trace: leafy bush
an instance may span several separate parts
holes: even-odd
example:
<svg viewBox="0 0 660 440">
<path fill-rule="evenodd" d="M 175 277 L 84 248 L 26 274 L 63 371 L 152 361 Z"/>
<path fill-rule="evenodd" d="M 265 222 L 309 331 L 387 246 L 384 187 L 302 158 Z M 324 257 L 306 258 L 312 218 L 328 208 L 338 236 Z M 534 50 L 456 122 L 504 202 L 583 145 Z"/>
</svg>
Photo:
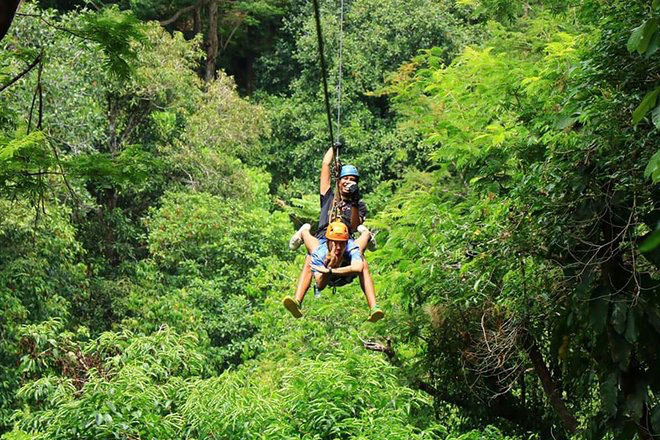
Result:
<svg viewBox="0 0 660 440">
<path fill-rule="evenodd" d="M 75 304 L 86 301 L 87 293 L 86 267 L 80 261 L 84 251 L 75 236 L 75 230 L 69 221 L 67 209 L 50 203 L 31 208 L 27 203 L 0 199 L 0 317 L 0 372 L 3 378 L 0 388 L 0 426 L 7 422 L 18 381 L 16 369 L 18 349 L 18 329 L 20 325 L 50 318 L 70 319 Z"/>
<path fill-rule="evenodd" d="M 153 211 L 148 221 L 149 235 L 149 249 L 154 258 L 162 268 L 173 274 L 198 274 L 213 278 L 222 283 L 222 295 L 242 292 L 250 279 L 250 274 L 258 265 L 261 258 L 271 255 L 281 255 L 290 232 L 288 220 L 282 213 L 270 213 L 264 208 L 246 206 L 238 202 L 203 193 L 170 193 L 163 199 L 161 208 Z"/>
</svg>

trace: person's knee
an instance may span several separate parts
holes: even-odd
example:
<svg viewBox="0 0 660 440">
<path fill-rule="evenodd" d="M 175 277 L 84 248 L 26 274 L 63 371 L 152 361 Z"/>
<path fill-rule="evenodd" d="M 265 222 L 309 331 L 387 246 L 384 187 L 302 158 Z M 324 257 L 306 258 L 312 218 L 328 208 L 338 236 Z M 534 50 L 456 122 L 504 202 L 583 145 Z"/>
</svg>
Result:
<svg viewBox="0 0 660 440">
<path fill-rule="evenodd" d="M 308 272 L 312 271 L 311 270 L 311 258 L 309 254 L 307 255 L 306 256 L 305 261 L 303 265 L 303 271 Z"/>
<path fill-rule="evenodd" d="M 363 259 L 362 264 L 362 273 L 369 273 L 369 269 L 367 260 L 365 259 Z"/>
</svg>

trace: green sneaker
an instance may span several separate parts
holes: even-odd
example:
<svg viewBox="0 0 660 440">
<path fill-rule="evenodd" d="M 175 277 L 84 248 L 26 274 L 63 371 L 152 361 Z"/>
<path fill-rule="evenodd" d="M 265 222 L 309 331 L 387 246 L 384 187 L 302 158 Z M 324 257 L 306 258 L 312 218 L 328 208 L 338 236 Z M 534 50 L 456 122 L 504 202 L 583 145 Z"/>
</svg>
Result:
<svg viewBox="0 0 660 440">
<path fill-rule="evenodd" d="M 295 299 L 289 296 L 286 296 L 283 301 L 283 306 L 296 318 L 301 318 L 303 315 L 300 307 L 300 303 Z"/>
<path fill-rule="evenodd" d="M 383 318 L 384 317 L 384 313 L 380 308 L 378 305 L 374 305 L 370 310 L 370 315 L 368 319 L 368 321 L 372 322 L 376 322 Z"/>
</svg>

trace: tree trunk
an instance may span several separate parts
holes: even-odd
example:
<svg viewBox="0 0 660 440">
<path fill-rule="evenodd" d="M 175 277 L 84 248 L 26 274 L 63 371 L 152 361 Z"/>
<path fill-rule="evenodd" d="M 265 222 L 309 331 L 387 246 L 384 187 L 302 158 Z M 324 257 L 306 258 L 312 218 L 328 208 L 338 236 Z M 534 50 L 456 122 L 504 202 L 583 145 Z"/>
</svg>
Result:
<svg viewBox="0 0 660 440">
<path fill-rule="evenodd" d="M 207 55 L 205 73 L 205 81 L 209 82 L 215 78 L 216 70 L 216 62 L 219 49 L 218 28 L 218 1 L 213 1 L 208 4 L 208 13 L 209 19 L 207 49 Z"/>
<path fill-rule="evenodd" d="M 8 31 L 13 21 L 16 12 L 22 0 L 2 0 L 5 5 L 0 8 L 0 41 L 4 38 Z"/>
<path fill-rule="evenodd" d="M 201 3 L 194 9 L 193 20 L 193 29 L 194 35 L 200 34 L 202 31 L 202 17 L 201 12 L 202 8 L 202 4 Z"/>
<path fill-rule="evenodd" d="M 561 397 L 561 392 L 556 385 L 545 363 L 541 352 L 536 342 L 531 335 L 528 335 L 527 352 L 534 369 L 541 382 L 544 391 L 551 405 L 560 418 L 565 429 L 572 434 L 577 431 L 577 420 L 573 415 L 566 407 Z"/>
</svg>

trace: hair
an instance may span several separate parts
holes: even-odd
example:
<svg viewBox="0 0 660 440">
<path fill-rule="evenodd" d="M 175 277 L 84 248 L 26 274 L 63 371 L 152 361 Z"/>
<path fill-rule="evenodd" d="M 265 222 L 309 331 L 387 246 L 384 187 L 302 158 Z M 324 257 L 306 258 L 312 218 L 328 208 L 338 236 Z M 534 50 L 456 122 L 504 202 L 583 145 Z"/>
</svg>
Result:
<svg viewBox="0 0 660 440">
<path fill-rule="evenodd" d="M 333 190 L 334 192 L 333 201 L 331 205 L 330 218 L 331 222 L 333 219 L 334 209 L 342 199 L 341 194 L 341 190 L 339 184 L 339 182 L 344 178 L 349 177 L 351 176 L 345 176 L 342 178 L 338 178 L 335 184 L 335 189 Z M 360 177 L 354 176 L 352 177 L 355 177 L 358 181 Z M 337 218 L 333 220 L 341 220 L 341 218 Z"/>
</svg>

